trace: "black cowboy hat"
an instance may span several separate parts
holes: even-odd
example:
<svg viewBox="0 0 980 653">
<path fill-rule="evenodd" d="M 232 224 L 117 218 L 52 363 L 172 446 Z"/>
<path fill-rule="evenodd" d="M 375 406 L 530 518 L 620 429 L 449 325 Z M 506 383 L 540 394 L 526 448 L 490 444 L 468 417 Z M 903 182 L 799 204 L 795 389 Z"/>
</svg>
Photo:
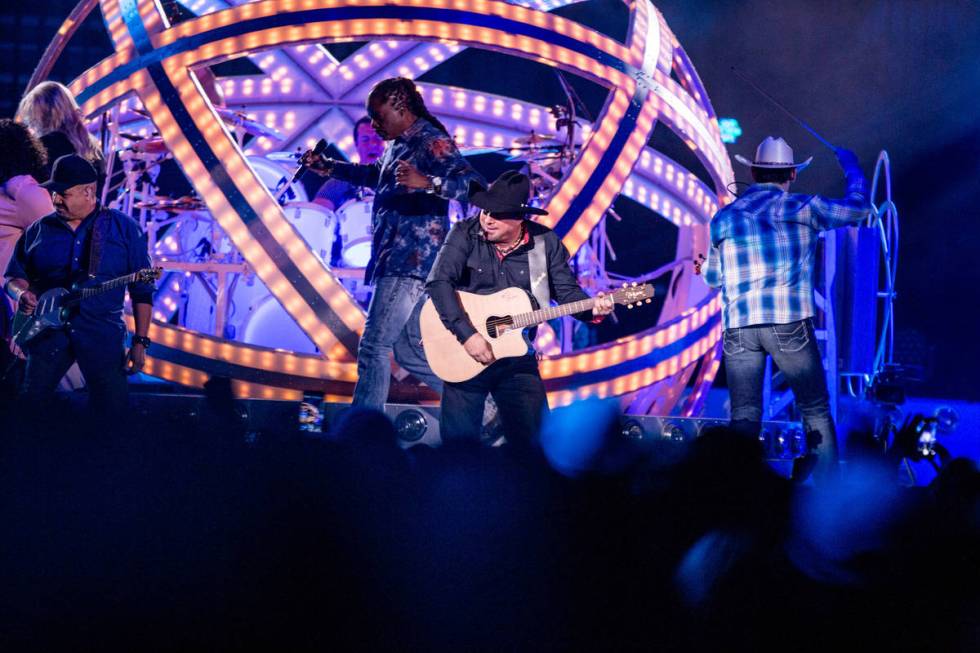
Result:
<svg viewBox="0 0 980 653">
<path fill-rule="evenodd" d="M 66 190 L 75 186 L 93 183 L 98 180 L 98 174 L 94 166 L 86 159 L 76 154 L 69 154 L 60 157 L 54 162 L 50 179 L 40 185 L 52 192 L 62 193 Z"/>
<path fill-rule="evenodd" d="M 505 171 L 487 188 L 477 185 L 470 189 L 469 199 L 471 203 L 495 216 L 499 214 L 503 217 L 522 217 L 526 215 L 546 215 L 548 211 L 526 204 L 530 196 L 531 184 L 529 177 L 516 171 Z"/>
</svg>

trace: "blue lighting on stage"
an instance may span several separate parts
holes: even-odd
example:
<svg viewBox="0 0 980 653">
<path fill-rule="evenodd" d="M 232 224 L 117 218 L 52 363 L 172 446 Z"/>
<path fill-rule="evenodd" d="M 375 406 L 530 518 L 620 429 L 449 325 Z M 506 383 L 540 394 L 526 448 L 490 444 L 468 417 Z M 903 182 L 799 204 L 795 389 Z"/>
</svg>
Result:
<svg viewBox="0 0 980 653">
<path fill-rule="evenodd" d="M 729 144 L 736 143 L 738 139 L 743 133 L 742 129 L 737 119 L 733 118 L 719 118 L 718 121 L 722 142 Z"/>
</svg>

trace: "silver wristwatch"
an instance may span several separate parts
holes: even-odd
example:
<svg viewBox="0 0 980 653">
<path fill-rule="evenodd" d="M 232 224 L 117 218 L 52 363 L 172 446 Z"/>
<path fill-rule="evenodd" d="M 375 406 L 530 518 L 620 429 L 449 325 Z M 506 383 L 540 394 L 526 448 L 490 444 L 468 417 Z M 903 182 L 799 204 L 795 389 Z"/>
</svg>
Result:
<svg viewBox="0 0 980 653">
<path fill-rule="evenodd" d="M 432 194 L 441 194 L 444 181 L 441 177 L 429 177 L 430 185 L 430 189 L 427 191 Z"/>
</svg>

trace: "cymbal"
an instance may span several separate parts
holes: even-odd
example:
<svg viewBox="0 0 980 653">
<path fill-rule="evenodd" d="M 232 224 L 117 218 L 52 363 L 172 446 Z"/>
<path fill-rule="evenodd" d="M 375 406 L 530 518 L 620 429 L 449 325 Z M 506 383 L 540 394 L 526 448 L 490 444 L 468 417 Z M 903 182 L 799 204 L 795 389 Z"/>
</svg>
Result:
<svg viewBox="0 0 980 653">
<path fill-rule="evenodd" d="M 533 145 L 550 141 L 554 143 L 557 140 L 555 136 L 550 134 L 539 134 L 532 131 L 530 135 L 516 138 L 515 137 L 514 142 L 523 145 Z"/>
<path fill-rule="evenodd" d="M 247 117 L 244 113 L 224 108 L 215 108 L 218 115 L 229 125 L 236 128 L 240 128 L 247 133 L 257 137 L 265 137 L 280 140 L 284 138 L 283 134 L 274 128 L 267 126 Z"/>
<path fill-rule="evenodd" d="M 504 151 L 505 148 L 476 146 L 462 146 L 458 148 L 462 156 L 475 156 L 485 154 L 489 154 Z"/>
<path fill-rule="evenodd" d="M 556 161 L 561 159 L 561 151 L 551 151 L 543 152 L 539 151 L 537 152 L 525 152 L 507 157 L 506 160 L 512 162 L 533 162 Z"/>
<path fill-rule="evenodd" d="M 145 209 L 151 211 L 183 212 L 190 211 L 203 211 L 208 209 L 205 204 L 200 198 L 190 197 L 183 197 L 174 199 L 163 196 L 159 196 L 149 200 L 136 202 L 133 207 L 140 209 Z"/>
<path fill-rule="evenodd" d="M 298 162 L 303 152 L 295 151 L 278 151 L 276 152 L 267 152 L 264 156 L 270 160 L 275 161 L 293 163 Z"/>
</svg>

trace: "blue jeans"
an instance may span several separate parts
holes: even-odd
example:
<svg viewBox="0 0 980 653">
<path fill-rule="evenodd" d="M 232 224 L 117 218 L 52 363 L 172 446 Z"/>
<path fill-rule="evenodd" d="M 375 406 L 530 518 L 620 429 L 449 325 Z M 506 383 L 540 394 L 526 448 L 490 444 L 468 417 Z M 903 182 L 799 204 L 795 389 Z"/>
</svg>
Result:
<svg viewBox="0 0 980 653">
<path fill-rule="evenodd" d="M 428 297 L 424 291 L 418 299 L 406 324 L 394 346 L 394 356 L 397 363 L 403 368 L 441 395 L 443 387 L 443 381 L 433 373 L 429 366 L 421 343 L 422 339 L 420 327 L 420 313 Z"/>
<path fill-rule="evenodd" d="M 369 307 L 365 328 L 358 347 L 358 377 L 353 396 L 353 405 L 382 409 L 387 399 L 390 385 L 391 367 L 390 356 L 424 289 L 424 281 L 413 277 L 385 276 L 378 280 Z"/>
<path fill-rule="evenodd" d="M 814 442 L 819 459 L 818 473 L 829 470 L 837 463 L 836 431 L 831 412 L 825 374 L 811 318 L 786 324 L 772 324 L 726 329 L 723 336 L 726 368 L 731 401 L 731 418 L 736 430 L 753 432 L 758 435 L 763 413 L 763 385 L 767 355 L 771 356 L 775 364 L 788 380 L 807 431 L 808 441 Z"/>
<path fill-rule="evenodd" d="M 117 333 L 110 331 L 97 337 L 91 335 L 84 341 L 70 337 L 66 331 L 52 329 L 40 335 L 26 347 L 27 361 L 25 376 L 20 395 L 21 401 L 35 409 L 49 409 L 58 383 L 76 360 L 85 379 L 89 397 L 89 409 L 97 415 L 118 417 L 126 408 L 128 397 L 128 382 L 124 367 L 125 356 L 124 337 L 121 328 Z"/>
</svg>

